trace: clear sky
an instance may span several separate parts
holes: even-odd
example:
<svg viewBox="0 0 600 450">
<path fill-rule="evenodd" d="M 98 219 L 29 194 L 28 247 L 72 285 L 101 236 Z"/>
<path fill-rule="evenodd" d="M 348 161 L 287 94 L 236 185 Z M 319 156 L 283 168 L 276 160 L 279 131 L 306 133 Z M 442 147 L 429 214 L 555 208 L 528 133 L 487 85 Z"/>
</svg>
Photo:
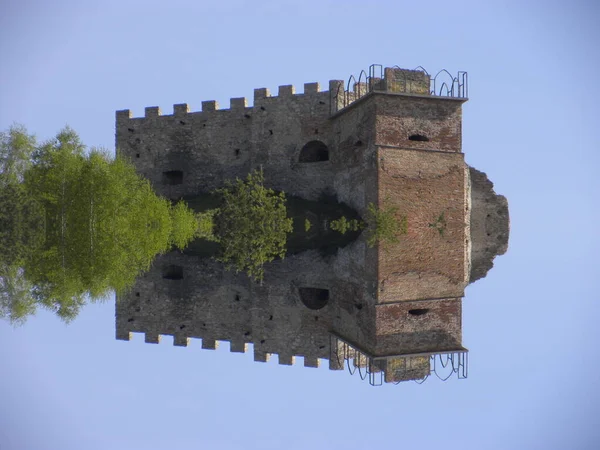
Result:
<svg viewBox="0 0 600 450">
<path fill-rule="evenodd" d="M 0 450 L 146 450 L 172 448 L 265 449 L 445 448 L 450 449 L 600 449 L 600 365 L 598 361 L 600 298 L 598 170 L 600 166 L 599 5 L 596 1 L 302 1 L 51 1 L 11 0 L 0 2 L 0 130 L 17 121 L 45 140 L 69 123 L 88 145 L 114 148 L 114 110 L 129 108 L 139 117 L 145 106 L 159 105 L 169 114 L 172 104 L 185 102 L 198 111 L 202 100 L 218 100 L 226 107 L 230 97 L 252 97 L 254 88 L 284 85 L 347 78 L 374 63 L 412 68 L 421 65 L 430 70 L 469 71 L 469 101 L 463 108 L 463 148 L 467 162 L 488 174 L 498 193 L 508 197 L 511 219 L 509 250 L 486 277 L 468 288 L 463 305 L 463 344 L 470 349 L 469 379 L 444 382 L 435 379 L 374 388 L 345 372 L 254 363 L 251 350 L 244 355 L 229 353 L 228 346 L 211 353 L 194 341 L 188 348 L 174 348 L 166 338 L 160 345 L 144 344 L 141 336 L 128 343 L 114 339 L 114 301 L 86 307 L 79 318 L 68 326 L 43 311 L 18 330 L 0 322 Z"/>
</svg>

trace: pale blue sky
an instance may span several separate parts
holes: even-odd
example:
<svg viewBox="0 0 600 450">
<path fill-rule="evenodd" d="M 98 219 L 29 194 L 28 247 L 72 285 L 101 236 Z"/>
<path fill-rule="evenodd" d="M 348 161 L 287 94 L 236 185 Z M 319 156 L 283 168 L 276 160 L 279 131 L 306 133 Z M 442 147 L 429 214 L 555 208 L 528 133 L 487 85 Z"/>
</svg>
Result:
<svg viewBox="0 0 600 450">
<path fill-rule="evenodd" d="M 146 450 L 170 448 L 258 449 L 453 448 L 464 450 L 511 449 L 600 449 L 600 369 L 598 348 L 600 301 L 598 174 L 600 168 L 599 89 L 600 6 L 595 1 L 371 1 L 173 1 L 8 1 L 0 5 L 0 130 L 18 121 L 44 139 L 68 124 L 78 131 L 86 144 L 114 148 L 114 110 L 128 108 L 140 116 L 145 106 L 159 105 L 169 114 L 173 103 L 187 102 L 196 111 L 202 100 L 217 100 L 226 106 L 230 97 L 252 97 L 254 88 L 319 81 L 343 79 L 373 63 L 468 72 L 470 101 L 463 108 L 463 148 L 468 162 L 488 174 L 499 192 L 509 199 L 511 222 L 509 249 L 486 278 L 469 287 L 463 305 L 463 343 L 470 351 L 469 379 L 374 388 L 343 372 L 253 363 L 252 353 L 231 355 L 226 346 L 215 352 L 203 351 L 196 341 L 187 348 L 174 348 L 166 338 L 160 345 L 145 344 L 139 336 L 129 343 L 114 340 L 114 301 L 86 307 L 78 320 L 67 326 L 43 311 L 18 330 L 0 322 L 0 450 Z"/>
</svg>

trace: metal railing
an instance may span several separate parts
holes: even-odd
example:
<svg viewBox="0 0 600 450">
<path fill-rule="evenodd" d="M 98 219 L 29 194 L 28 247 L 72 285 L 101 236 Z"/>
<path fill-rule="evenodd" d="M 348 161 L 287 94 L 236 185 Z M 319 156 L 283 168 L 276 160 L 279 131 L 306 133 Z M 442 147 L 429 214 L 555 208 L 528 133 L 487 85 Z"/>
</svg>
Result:
<svg viewBox="0 0 600 450">
<path fill-rule="evenodd" d="M 398 355 L 391 357 L 375 357 L 370 355 L 336 335 L 330 334 L 330 359 L 336 362 L 339 368 L 346 368 L 351 375 L 358 374 L 362 380 L 368 380 L 372 386 L 379 386 L 387 382 L 397 384 L 404 381 L 414 381 L 421 384 L 433 375 L 442 381 L 446 381 L 454 376 L 458 379 L 466 379 L 468 375 L 468 353 L 466 349 L 448 352 L 432 352 L 417 354 Z M 397 372 L 391 367 L 393 363 L 401 369 Z M 415 377 L 415 374 L 426 373 L 420 377 Z"/>
<path fill-rule="evenodd" d="M 335 114 L 371 92 L 391 92 L 457 98 L 468 98 L 468 73 L 460 70 L 455 77 L 449 71 L 442 69 L 432 76 L 424 68 L 420 66 L 413 70 L 406 70 L 396 66 L 384 69 L 381 64 L 372 64 L 368 71 L 362 70 L 357 77 L 351 75 L 346 83 L 339 82 L 335 88 L 330 90 L 330 111 L 331 115 Z"/>
</svg>

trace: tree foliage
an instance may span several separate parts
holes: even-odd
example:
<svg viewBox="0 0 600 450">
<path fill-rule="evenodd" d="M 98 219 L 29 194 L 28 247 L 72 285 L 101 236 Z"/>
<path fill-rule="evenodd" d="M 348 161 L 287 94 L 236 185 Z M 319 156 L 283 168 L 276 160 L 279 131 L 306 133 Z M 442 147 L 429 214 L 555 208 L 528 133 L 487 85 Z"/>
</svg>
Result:
<svg viewBox="0 0 600 450">
<path fill-rule="evenodd" d="M 154 193 L 148 181 L 138 176 L 133 166 L 121 158 L 112 158 L 105 151 L 93 149 L 88 152 L 74 131 L 66 127 L 54 139 L 39 146 L 21 129 L 23 136 L 7 133 L 10 138 L 3 141 L 3 162 L 2 171 L 3 184 L 0 200 L 2 231 L 0 245 L 3 252 L 0 263 L 0 314 L 18 323 L 38 305 L 54 310 L 64 320 L 73 319 L 88 298 L 101 299 L 112 291 L 121 292 L 130 287 L 140 273 L 148 269 L 155 256 L 175 246 L 182 249 L 197 233 L 198 219 L 182 202 L 172 207 L 170 202 Z"/>
<path fill-rule="evenodd" d="M 368 225 L 367 232 L 368 230 L 367 243 L 369 247 L 373 247 L 378 243 L 397 243 L 399 239 L 398 235 L 407 233 L 407 222 L 406 217 L 402 217 L 399 221 L 396 215 L 398 207 L 390 207 L 383 209 L 378 208 L 374 203 L 367 204 L 367 214 L 366 221 Z"/>
<path fill-rule="evenodd" d="M 357 219 L 353 219 L 349 220 L 344 216 L 340 217 L 342 218 L 331 221 L 330 226 L 331 230 L 337 231 L 343 235 L 344 234 L 349 231 L 358 231 L 364 228 L 365 224 Z"/>
<path fill-rule="evenodd" d="M 0 186 L 12 183 L 17 183 L 22 182 L 25 171 L 31 166 L 33 156 L 36 149 L 36 141 L 35 136 L 29 134 L 23 126 L 18 125 L 14 125 L 4 132 L 0 132 Z"/>
<path fill-rule="evenodd" d="M 358 231 L 367 228 L 367 243 L 369 247 L 373 247 L 378 243 L 398 243 L 398 236 L 407 232 L 407 218 L 403 215 L 399 220 L 396 216 L 398 208 L 394 207 L 390 207 L 383 209 L 378 208 L 374 203 L 367 204 L 367 213 L 365 221 L 354 219 L 349 220 L 344 216 L 338 219 L 331 221 L 329 226 L 333 230 L 343 234 L 349 231 Z"/>
<path fill-rule="evenodd" d="M 184 249 L 195 237 L 201 237 L 205 232 L 204 228 L 200 228 L 204 223 L 204 218 L 207 214 L 196 214 L 189 208 L 185 202 L 180 201 L 170 208 L 170 215 L 171 231 L 169 241 L 175 248 Z"/>
<path fill-rule="evenodd" d="M 219 209 L 213 209 L 202 212 L 196 214 L 197 228 L 196 237 L 210 241 L 219 242 L 219 238 L 215 234 L 215 223 L 214 225 L 215 216 L 219 213 Z"/>
<path fill-rule="evenodd" d="M 218 259 L 236 271 L 245 271 L 248 275 L 256 280 L 261 281 L 264 275 L 264 264 L 271 261 L 277 257 L 284 258 L 286 250 L 287 234 L 292 232 L 292 219 L 287 217 L 286 200 L 283 192 L 277 192 L 264 187 L 264 177 L 262 171 L 254 171 L 248 175 L 246 180 L 237 179 L 233 182 L 228 182 L 225 188 L 217 190 L 223 197 L 223 201 L 215 218 L 216 233 L 221 244 L 222 252 Z"/>
</svg>

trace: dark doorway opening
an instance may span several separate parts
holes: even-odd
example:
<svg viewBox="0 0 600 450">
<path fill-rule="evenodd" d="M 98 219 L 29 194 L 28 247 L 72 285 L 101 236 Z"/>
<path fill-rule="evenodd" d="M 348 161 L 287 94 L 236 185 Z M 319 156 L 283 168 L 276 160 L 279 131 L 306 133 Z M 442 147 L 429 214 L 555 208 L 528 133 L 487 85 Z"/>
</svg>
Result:
<svg viewBox="0 0 600 450">
<path fill-rule="evenodd" d="M 321 141 L 315 140 L 307 143 L 301 150 L 299 158 L 299 162 L 309 163 L 312 162 L 320 162 L 329 160 L 329 152 L 328 147 Z"/>
<path fill-rule="evenodd" d="M 299 292 L 301 300 L 306 307 L 313 310 L 317 310 L 322 308 L 326 306 L 329 300 L 329 290 L 325 289 L 316 288 L 300 287 Z"/>
<path fill-rule="evenodd" d="M 427 136 L 420 134 L 414 134 L 409 136 L 409 140 L 414 141 L 420 141 L 425 142 L 429 141 L 429 138 Z"/>
<path fill-rule="evenodd" d="M 183 172 L 178 170 L 174 170 L 172 171 L 167 171 L 163 172 L 162 176 L 162 180 L 163 184 L 168 185 L 178 185 L 183 183 Z"/>
</svg>

